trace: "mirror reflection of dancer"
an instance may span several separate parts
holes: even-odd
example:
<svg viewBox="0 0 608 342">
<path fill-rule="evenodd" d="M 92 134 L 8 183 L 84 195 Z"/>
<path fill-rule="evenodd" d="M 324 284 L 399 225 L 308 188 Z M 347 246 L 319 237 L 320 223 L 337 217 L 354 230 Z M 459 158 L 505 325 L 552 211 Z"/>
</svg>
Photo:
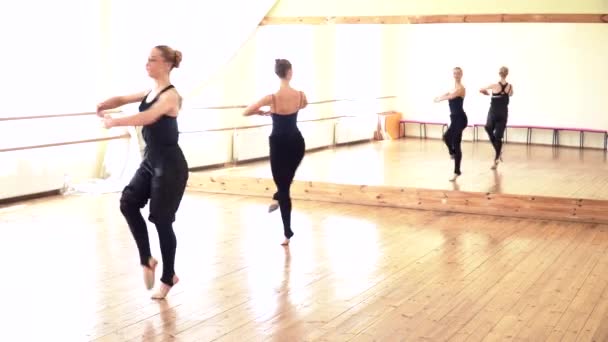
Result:
<svg viewBox="0 0 608 342">
<path fill-rule="evenodd" d="M 466 89 L 461 83 L 463 72 L 460 67 L 453 68 L 453 75 L 455 82 L 454 89 L 434 99 L 435 103 L 448 100 L 450 111 L 450 123 L 449 127 L 442 137 L 448 149 L 451 158 L 454 159 L 454 173 L 449 181 L 455 181 L 461 174 L 462 149 L 461 151 L 462 134 L 468 123 L 468 119 L 463 107 L 464 98 L 466 94 Z"/>
<path fill-rule="evenodd" d="M 480 92 L 485 95 L 490 95 L 489 89 L 491 92 L 491 103 L 487 118 L 485 129 L 492 144 L 495 150 L 495 159 L 491 169 L 496 169 L 500 161 L 502 161 L 502 140 L 504 132 L 506 128 L 508 116 L 508 107 L 510 98 L 513 94 L 513 88 L 511 84 L 507 83 L 506 78 L 509 72 L 508 68 L 503 66 L 499 71 L 500 81 L 481 89 Z"/>
<path fill-rule="evenodd" d="M 146 145 L 143 161 L 130 182 L 124 189 L 120 201 L 120 209 L 129 226 L 137 246 L 144 275 L 144 281 L 147 289 L 151 289 L 154 285 L 157 260 L 151 256 L 150 246 L 146 223 L 141 213 L 142 209 L 150 199 L 149 220 L 155 224 L 157 229 L 163 264 L 160 290 L 151 297 L 157 299 L 165 298 L 169 291 L 179 280 L 174 271 L 174 265 L 176 250 L 176 237 L 172 225 L 185 190 L 188 177 L 188 166 L 178 142 L 179 136 L 177 118 L 181 105 L 181 97 L 170 81 L 170 72 L 179 66 L 182 59 L 182 53 L 160 44 L 151 50 L 146 67 L 148 74 L 156 83 L 154 89 L 130 95 L 113 97 L 99 104 L 97 108 L 98 114 L 104 117 L 104 126 L 108 128 L 119 126 L 143 126 L 142 132 Z M 122 117 L 112 117 L 107 114 L 103 116 L 103 110 L 112 109 L 126 104 L 140 102 L 138 114 Z"/>
<path fill-rule="evenodd" d="M 305 141 L 297 126 L 298 111 L 306 107 L 308 102 L 304 93 L 294 89 L 289 85 L 292 78 L 292 64 L 287 60 L 278 58 L 275 62 L 275 73 L 280 79 L 280 89 L 274 94 L 268 95 L 248 107 L 242 115 L 248 116 L 256 114 L 261 115 L 270 115 L 274 124 L 269 139 L 271 169 L 274 181 L 277 187 L 277 191 L 273 196 L 274 203 L 269 206 L 269 213 L 280 207 L 285 239 L 282 245 L 286 247 L 294 234 L 291 228 L 291 218 L 292 204 L 290 196 L 290 188 L 296 171 L 304 156 L 305 150 Z M 270 106 L 270 112 L 261 111 L 260 107 Z"/>
</svg>

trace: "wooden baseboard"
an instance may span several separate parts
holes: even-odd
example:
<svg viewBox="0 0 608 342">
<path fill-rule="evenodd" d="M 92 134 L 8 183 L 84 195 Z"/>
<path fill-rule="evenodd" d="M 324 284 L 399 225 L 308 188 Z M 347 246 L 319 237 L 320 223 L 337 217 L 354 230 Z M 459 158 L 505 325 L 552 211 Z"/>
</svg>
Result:
<svg viewBox="0 0 608 342">
<path fill-rule="evenodd" d="M 377 141 L 372 138 L 369 139 L 367 139 L 354 141 L 339 143 L 338 143 L 334 146 L 338 147 L 342 147 L 353 146 L 366 143 L 371 143 L 375 141 Z"/>
<path fill-rule="evenodd" d="M 1 199 L 0 200 L 0 206 L 3 206 L 16 203 L 21 202 L 53 196 L 57 196 L 61 194 L 61 190 L 52 190 L 50 191 L 49 191 L 38 193 L 21 196 L 11 198 Z"/>
<path fill-rule="evenodd" d="M 298 200 L 307 200 L 323 202 L 378 206 L 451 212 L 550 220 L 559 220 L 590 223 L 608 223 L 608 201 L 538 196 L 513 195 L 411 188 L 388 186 L 374 186 L 341 184 L 307 181 L 294 181 L 291 191 L 291 198 Z M 191 174 L 188 185 L 188 190 L 202 192 L 266 197 L 270 199 L 275 191 L 275 186 L 272 179 L 230 176 L 212 177 L 202 174 Z"/>
<path fill-rule="evenodd" d="M 608 14 L 563 13 L 559 14 L 543 13 L 534 14 L 458 14 L 436 15 L 412 15 L 390 16 L 338 16 L 334 17 L 316 16 L 288 17 L 265 17 L 259 25 L 314 25 L 337 24 L 433 24 L 456 23 L 608 23 Z"/>
</svg>

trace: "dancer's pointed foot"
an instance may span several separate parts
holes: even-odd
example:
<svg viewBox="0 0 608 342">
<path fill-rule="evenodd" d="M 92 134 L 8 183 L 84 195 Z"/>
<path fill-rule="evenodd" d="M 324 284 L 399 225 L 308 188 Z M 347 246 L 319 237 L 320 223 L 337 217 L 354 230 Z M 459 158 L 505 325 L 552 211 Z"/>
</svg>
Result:
<svg viewBox="0 0 608 342">
<path fill-rule="evenodd" d="M 146 288 L 147 289 L 149 290 L 153 288 L 155 280 L 155 271 L 156 267 L 158 264 L 157 260 L 152 257 L 150 257 L 147 265 L 142 265 L 143 269 L 143 273 L 144 281 Z"/>
<path fill-rule="evenodd" d="M 161 280 L 161 284 L 159 289 L 156 293 L 152 295 L 151 299 L 157 299 L 157 300 L 166 298 L 166 297 L 171 289 L 179 282 L 179 278 L 175 274 L 173 277 L 173 285 L 164 284 Z"/>
<path fill-rule="evenodd" d="M 451 182 L 457 181 L 455 180 L 462 174 L 460 173 L 454 173 L 450 179 L 448 180 Z"/>
<path fill-rule="evenodd" d="M 280 244 L 283 246 L 288 246 L 290 242 L 290 240 L 293 236 L 294 235 L 293 231 L 291 231 L 285 236 L 285 240 Z"/>
</svg>

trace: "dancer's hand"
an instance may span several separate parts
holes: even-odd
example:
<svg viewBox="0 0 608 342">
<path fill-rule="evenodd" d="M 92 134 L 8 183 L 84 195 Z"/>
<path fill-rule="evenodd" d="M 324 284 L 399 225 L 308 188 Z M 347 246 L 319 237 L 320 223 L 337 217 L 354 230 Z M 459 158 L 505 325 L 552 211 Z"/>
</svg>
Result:
<svg viewBox="0 0 608 342">
<path fill-rule="evenodd" d="M 103 124 L 106 129 L 109 129 L 115 126 L 115 122 L 111 116 L 112 115 L 106 114 L 105 115 L 103 118 Z"/>
<path fill-rule="evenodd" d="M 487 89 L 482 89 L 481 88 L 480 93 L 485 95 L 489 95 L 489 93 Z"/>
<path fill-rule="evenodd" d="M 440 97 L 435 97 L 433 101 L 436 103 L 440 102 L 440 100 L 441 102 Z"/>
<path fill-rule="evenodd" d="M 105 103 L 101 102 L 102 103 L 97 104 L 97 108 L 96 110 L 97 116 L 102 117 L 103 119 L 104 115 L 103 112 L 106 108 L 105 107 Z"/>
</svg>

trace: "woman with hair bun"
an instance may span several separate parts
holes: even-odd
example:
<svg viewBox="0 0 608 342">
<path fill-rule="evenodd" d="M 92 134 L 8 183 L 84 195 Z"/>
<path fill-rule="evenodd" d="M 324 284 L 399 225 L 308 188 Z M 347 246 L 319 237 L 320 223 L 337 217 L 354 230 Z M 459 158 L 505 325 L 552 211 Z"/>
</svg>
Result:
<svg viewBox="0 0 608 342">
<path fill-rule="evenodd" d="M 276 93 L 264 96 L 263 98 L 247 107 L 242 115 L 270 115 L 274 124 L 269 138 L 271 171 L 278 191 L 273 196 L 274 203 L 269 207 L 269 213 L 280 207 L 285 239 L 282 245 L 286 247 L 294 234 L 291 228 L 291 216 L 292 204 L 290 196 L 290 188 L 296 171 L 302 160 L 305 153 L 305 141 L 297 125 L 298 111 L 306 107 L 308 102 L 305 94 L 291 87 L 290 82 L 292 78 L 292 65 L 287 59 L 275 59 L 275 74 L 280 78 L 280 87 Z M 270 112 L 261 111 L 260 107 L 270 106 Z"/>
<path fill-rule="evenodd" d="M 113 97 L 97 105 L 97 114 L 102 117 L 106 128 L 118 126 L 143 126 L 142 134 L 146 144 L 143 161 L 130 182 L 124 189 L 120 201 L 120 209 L 128 224 L 138 249 L 146 288 L 151 289 L 154 285 L 157 261 L 151 254 L 146 223 L 140 211 L 150 199 L 149 221 L 155 223 L 158 233 L 163 265 L 160 288 L 151 298 L 156 299 L 165 298 L 170 290 L 179 280 L 174 271 L 176 248 L 176 238 L 172 225 L 185 190 L 188 177 L 188 164 L 178 143 L 179 134 L 177 118 L 181 105 L 181 97 L 170 81 L 170 72 L 181 64 L 182 53 L 165 45 L 158 45 L 151 50 L 146 66 L 147 73 L 155 82 L 154 89 L 129 95 Z M 119 107 L 126 104 L 140 102 L 139 113 L 130 116 L 116 117 L 104 115 L 103 111 Z"/>
<path fill-rule="evenodd" d="M 504 66 L 499 69 L 500 82 L 493 84 L 479 90 L 483 95 L 490 95 L 489 89 L 491 92 L 491 102 L 489 111 L 487 117 L 487 122 L 485 126 L 486 131 L 495 151 L 495 158 L 491 169 L 496 169 L 500 161 L 502 161 L 502 140 L 504 132 L 506 128 L 508 117 L 508 107 L 510 98 L 513 94 L 513 86 L 505 80 L 510 70 Z"/>
</svg>

